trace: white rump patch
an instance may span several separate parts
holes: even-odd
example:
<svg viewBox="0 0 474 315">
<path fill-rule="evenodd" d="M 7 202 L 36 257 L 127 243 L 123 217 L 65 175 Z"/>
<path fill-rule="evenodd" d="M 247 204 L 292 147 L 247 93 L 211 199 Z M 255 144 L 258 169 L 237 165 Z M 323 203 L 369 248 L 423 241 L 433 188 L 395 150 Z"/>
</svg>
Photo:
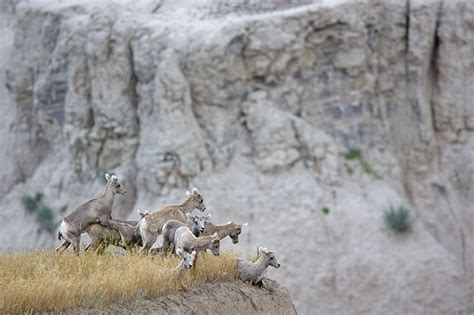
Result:
<svg viewBox="0 0 474 315">
<path fill-rule="evenodd" d="M 63 220 L 61 223 L 59 230 L 60 234 L 64 237 L 62 238 L 66 238 L 68 229 L 67 223 Z"/>
</svg>

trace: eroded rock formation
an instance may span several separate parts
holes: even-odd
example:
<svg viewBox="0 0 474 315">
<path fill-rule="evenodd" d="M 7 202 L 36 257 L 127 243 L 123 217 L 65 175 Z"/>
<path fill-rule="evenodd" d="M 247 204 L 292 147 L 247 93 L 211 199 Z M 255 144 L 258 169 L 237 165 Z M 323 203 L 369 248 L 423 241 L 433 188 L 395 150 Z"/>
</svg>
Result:
<svg viewBox="0 0 474 315">
<path fill-rule="evenodd" d="M 129 195 L 115 206 L 115 216 L 128 216 L 136 208 L 152 210 L 165 203 L 179 201 L 186 188 L 198 186 L 216 222 L 249 221 L 249 230 L 243 234 L 239 250 L 251 252 L 257 244 L 276 249 L 283 266 L 272 275 L 288 287 L 298 310 L 303 314 L 408 312 L 412 314 L 473 312 L 474 235 L 474 106 L 470 91 L 474 81 L 474 6 L 471 2 L 449 1 L 282 1 L 204 1 L 192 6 L 186 1 L 150 1 L 83 3 L 52 1 L 21 3 L 16 8 L 16 22 L 13 48 L 11 23 L 3 27 L 10 41 L 2 41 L 2 67 L 8 67 L 5 80 L 9 95 L 2 89 L 2 180 L 1 219 L 5 226 L 0 234 L 2 249 L 53 247 L 54 237 L 38 230 L 34 219 L 22 209 L 21 195 L 41 190 L 52 209 L 69 209 L 102 191 L 104 170 L 113 171 L 123 178 Z M 400 236 L 392 234 L 383 226 L 382 213 L 391 205 L 407 204 L 417 217 L 412 233 Z M 365 164 L 346 160 L 343 154 L 352 148 L 362 150 Z M 323 206 L 331 209 L 327 215 L 320 211 Z M 3 57 L 11 49 L 11 59 Z"/>
</svg>

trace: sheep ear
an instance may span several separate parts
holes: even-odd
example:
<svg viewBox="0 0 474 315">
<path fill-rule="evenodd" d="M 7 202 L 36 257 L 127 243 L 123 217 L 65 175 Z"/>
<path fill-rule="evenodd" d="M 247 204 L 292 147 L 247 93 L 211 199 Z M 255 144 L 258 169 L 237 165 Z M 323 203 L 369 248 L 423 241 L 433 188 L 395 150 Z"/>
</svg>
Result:
<svg viewBox="0 0 474 315">
<path fill-rule="evenodd" d="M 193 188 L 192 190 L 192 194 L 195 195 L 199 195 L 199 192 L 197 188 Z"/>
<path fill-rule="evenodd" d="M 186 218 L 192 221 L 193 220 L 193 216 L 189 213 L 187 213 L 186 216 Z"/>
<path fill-rule="evenodd" d="M 105 175 L 105 179 L 108 181 L 110 181 L 111 177 L 110 174 L 106 173 Z"/>
<path fill-rule="evenodd" d="M 268 254 L 268 249 L 264 247 L 259 247 L 258 249 L 259 253 L 264 254 Z"/>
<path fill-rule="evenodd" d="M 191 254 L 193 255 L 191 256 L 195 256 L 197 254 L 195 250 L 193 250 Z"/>
<path fill-rule="evenodd" d="M 216 231 L 213 235 L 213 238 L 218 238 L 219 237 L 217 232 Z"/>
<path fill-rule="evenodd" d="M 192 194 L 188 191 L 186 191 L 186 196 L 190 196 Z"/>
<path fill-rule="evenodd" d="M 208 213 L 207 218 L 208 219 L 210 219 L 212 217 L 211 213 Z"/>
<path fill-rule="evenodd" d="M 176 249 L 176 253 L 179 257 L 180 256 L 182 255 L 182 251 L 181 248 L 177 248 L 179 249 Z"/>
<path fill-rule="evenodd" d="M 114 175 L 112 175 L 110 179 L 111 179 L 112 183 L 113 182 L 117 181 L 117 177 Z"/>
</svg>

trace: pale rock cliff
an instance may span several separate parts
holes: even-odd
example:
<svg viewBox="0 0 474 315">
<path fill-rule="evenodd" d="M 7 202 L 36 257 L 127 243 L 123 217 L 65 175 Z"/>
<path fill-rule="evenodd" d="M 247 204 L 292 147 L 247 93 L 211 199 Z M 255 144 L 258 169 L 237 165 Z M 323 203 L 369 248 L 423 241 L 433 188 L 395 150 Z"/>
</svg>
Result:
<svg viewBox="0 0 474 315">
<path fill-rule="evenodd" d="M 3 251 L 55 246 L 53 235 L 40 231 L 34 217 L 23 209 L 20 199 L 25 193 L 44 192 L 45 202 L 57 211 L 56 221 L 61 221 L 59 210 L 69 209 L 102 192 L 104 171 L 114 172 L 123 179 L 129 193 L 115 204 L 114 217 L 136 216 L 134 209 L 151 210 L 183 198 L 186 188 L 199 187 L 215 222 L 250 222 L 236 250 L 251 253 L 259 244 L 275 250 L 283 267 L 269 274 L 288 288 L 298 311 L 303 314 L 465 314 L 474 312 L 474 99 L 471 95 L 474 79 L 474 4 L 466 1 L 266 1 L 262 4 L 257 1 L 109 1 L 93 2 L 52 0 L 24 2 L 15 7 L 12 0 L 3 6 L 0 74 L 2 151 L 0 218 L 3 223 L 0 238 Z M 382 214 L 390 205 L 408 204 L 416 218 L 412 232 L 397 236 L 385 228 Z M 345 160 L 343 154 L 353 147 L 361 150 L 365 161 L 376 174 L 367 171 L 361 162 Z M 14 10 L 17 18 L 13 27 L 11 14 Z M 321 210 L 322 206 L 331 209 L 327 216 Z"/>
</svg>

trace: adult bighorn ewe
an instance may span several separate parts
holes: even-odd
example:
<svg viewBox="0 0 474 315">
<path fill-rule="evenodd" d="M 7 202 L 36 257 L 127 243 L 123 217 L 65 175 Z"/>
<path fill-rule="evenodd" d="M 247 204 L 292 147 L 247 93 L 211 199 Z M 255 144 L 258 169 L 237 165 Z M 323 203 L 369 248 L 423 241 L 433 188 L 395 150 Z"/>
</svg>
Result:
<svg viewBox="0 0 474 315">
<path fill-rule="evenodd" d="M 56 249 L 57 252 L 62 252 L 70 246 L 68 245 L 72 245 L 75 253 L 79 254 L 81 234 L 89 229 L 91 225 L 99 223 L 104 226 L 111 228 L 114 228 L 121 223 L 112 219 L 111 214 L 115 195 L 119 194 L 124 195 L 126 194 L 126 190 L 124 189 L 115 175 L 104 174 L 107 181 L 104 193 L 99 197 L 90 200 L 82 204 L 76 208 L 68 215 L 63 219 L 60 226 L 57 234 L 58 240 L 63 239 L 62 243 Z"/>
<path fill-rule="evenodd" d="M 171 245 L 174 245 L 175 234 L 177 229 L 183 226 L 187 226 L 196 237 L 200 236 L 205 230 L 205 225 L 208 219 L 211 218 L 211 213 L 206 216 L 192 216 L 189 212 L 186 216 L 189 221 L 190 222 L 186 224 L 176 220 L 171 220 L 167 221 L 163 227 L 162 231 L 163 239 L 163 245 L 161 249 L 162 254 L 166 254 Z"/>
<path fill-rule="evenodd" d="M 176 220 L 185 223 L 186 221 L 186 215 L 196 208 L 204 213 L 206 209 L 203 198 L 197 189 L 193 188 L 191 193 L 187 191 L 186 194 L 186 198 L 182 203 L 169 205 L 154 211 L 139 221 L 138 228 L 139 232 L 142 238 L 143 244 L 142 248 L 140 250 L 142 253 L 146 251 L 148 253 L 160 234 L 162 233 L 162 229 L 165 223 L 170 220 Z"/>
<path fill-rule="evenodd" d="M 263 278 L 266 272 L 268 266 L 272 266 L 276 268 L 280 268 L 280 264 L 276 258 L 274 253 L 262 247 L 258 248 L 259 257 L 256 262 L 251 262 L 245 259 L 241 258 L 236 258 L 237 267 L 238 271 L 238 278 L 243 281 L 247 281 L 253 284 L 259 284 L 263 285 Z"/>
<path fill-rule="evenodd" d="M 219 236 L 220 240 L 221 240 L 227 236 L 231 238 L 233 243 L 236 244 L 239 242 L 239 236 L 242 231 L 242 227 L 249 225 L 246 223 L 240 225 L 233 222 L 229 222 L 226 224 L 216 225 L 206 221 L 206 223 L 204 230 L 203 236 L 211 235 L 217 232 Z"/>
<path fill-rule="evenodd" d="M 142 240 L 136 228 L 139 221 L 131 220 L 125 220 L 115 219 L 116 222 L 125 223 L 115 228 L 117 229 L 111 229 L 99 224 L 93 224 L 87 231 L 87 233 L 91 239 L 91 243 L 86 247 L 86 251 L 90 250 L 97 251 L 99 254 L 104 252 L 109 245 L 113 245 L 128 249 L 138 246 L 142 247 Z M 141 213 L 138 209 L 137 211 L 141 219 L 146 216 L 148 212 Z"/>
</svg>

